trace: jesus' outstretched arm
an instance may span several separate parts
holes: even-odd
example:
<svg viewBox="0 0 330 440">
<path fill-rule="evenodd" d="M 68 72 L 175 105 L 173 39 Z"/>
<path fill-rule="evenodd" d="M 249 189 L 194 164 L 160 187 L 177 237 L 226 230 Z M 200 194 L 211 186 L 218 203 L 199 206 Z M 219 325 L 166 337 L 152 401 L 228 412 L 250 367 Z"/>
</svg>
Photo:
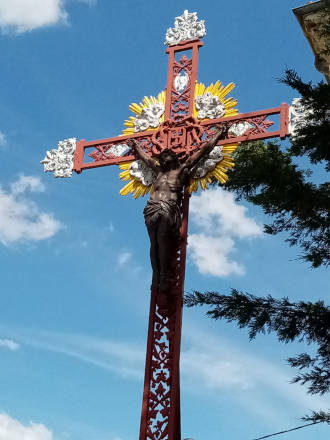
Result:
<svg viewBox="0 0 330 440">
<path fill-rule="evenodd" d="M 228 129 L 227 124 L 223 123 L 225 124 L 222 124 L 218 125 L 214 135 L 201 149 L 196 152 L 189 158 L 187 160 L 184 164 L 183 166 L 189 173 L 196 164 L 197 164 L 200 159 L 210 153 L 214 147 L 220 139 L 225 139 Z"/>
<path fill-rule="evenodd" d="M 135 139 L 130 139 L 127 141 L 127 145 L 136 153 L 137 157 L 143 161 L 151 168 L 155 171 L 157 171 L 159 167 L 157 161 L 153 158 L 148 155 L 139 145 L 136 141 Z"/>
</svg>

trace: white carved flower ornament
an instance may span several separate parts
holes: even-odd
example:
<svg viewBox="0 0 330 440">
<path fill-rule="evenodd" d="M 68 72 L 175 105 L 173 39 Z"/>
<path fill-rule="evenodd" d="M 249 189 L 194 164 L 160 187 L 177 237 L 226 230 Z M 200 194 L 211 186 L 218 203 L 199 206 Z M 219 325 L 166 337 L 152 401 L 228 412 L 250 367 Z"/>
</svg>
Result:
<svg viewBox="0 0 330 440">
<path fill-rule="evenodd" d="M 134 177 L 141 182 L 144 186 L 149 186 L 153 184 L 156 178 L 156 174 L 151 168 L 146 165 L 146 163 L 139 159 L 140 160 L 133 161 L 131 164 L 129 169 L 130 175 Z"/>
<path fill-rule="evenodd" d="M 207 92 L 202 95 L 196 96 L 195 101 L 195 105 L 198 112 L 197 115 L 198 119 L 207 119 L 205 118 L 213 119 L 222 117 L 225 113 L 225 106 L 220 100 L 218 96 L 216 96 L 209 92 Z"/>
<path fill-rule="evenodd" d="M 73 168 L 74 158 L 74 154 L 76 147 L 76 138 L 70 138 L 58 142 L 58 148 L 56 149 L 48 150 L 44 159 L 40 163 L 44 165 L 44 172 L 54 172 L 54 177 L 71 177 Z"/>
<path fill-rule="evenodd" d="M 162 115 L 164 114 L 165 108 L 164 104 L 160 102 L 156 103 L 152 103 L 149 107 L 143 108 L 141 113 L 135 117 L 134 124 L 134 131 L 137 132 L 145 131 L 149 128 L 155 128 L 159 126 Z"/>
<path fill-rule="evenodd" d="M 197 39 L 202 38 L 206 35 L 205 22 L 202 20 L 198 21 L 197 12 L 190 13 L 186 9 L 183 14 L 175 18 L 175 24 L 174 28 L 169 28 L 166 34 L 165 45 L 169 46 L 178 44 L 182 41 Z"/>
</svg>

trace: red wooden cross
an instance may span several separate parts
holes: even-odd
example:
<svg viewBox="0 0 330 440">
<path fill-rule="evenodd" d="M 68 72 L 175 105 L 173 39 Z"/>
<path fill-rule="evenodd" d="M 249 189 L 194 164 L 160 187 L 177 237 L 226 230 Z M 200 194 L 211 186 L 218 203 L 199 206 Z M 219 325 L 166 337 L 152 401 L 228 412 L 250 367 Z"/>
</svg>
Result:
<svg viewBox="0 0 330 440">
<path fill-rule="evenodd" d="M 197 150 L 204 141 L 211 137 L 215 126 L 225 120 L 232 129 L 230 138 L 221 141 L 221 145 L 278 137 L 282 139 L 288 136 L 289 114 L 289 105 L 283 104 L 274 108 L 230 116 L 199 119 L 194 112 L 199 49 L 203 44 L 200 39 L 204 32 L 204 22 L 197 22 L 197 15 L 186 12 L 180 17 L 176 17 L 175 29 L 169 29 L 167 35 L 167 51 L 169 58 L 164 117 L 164 121 L 156 128 L 115 137 L 92 141 L 81 140 L 77 142 L 74 157 L 73 169 L 77 174 L 85 170 L 110 165 L 117 165 L 137 159 L 129 148 L 124 148 L 127 140 L 133 138 L 152 156 L 158 156 L 162 150 L 169 148 L 176 152 L 182 160 Z M 184 284 L 189 203 L 189 193 L 186 187 L 182 205 L 181 243 L 177 258 L 177 282 L 173 296 L 175 303 L 175 311 L 170 314 L 160 313 L 157 292 L 151 292 L 151 297 L 144 386 L 139 440 L 177 440 L 181 439 L 180 420 L 180 400 L 179 367 L 182 311 L 182 300 Z M 269 130 L 273 123 L 266 118 L 276 114 L 280 115 L 279 129 L 273 131 Z M 46 171 L 52 170 L 52 155 L 56 153 L 48 152 L 44 162 Z M 91 160 L 85 161 L 87 150 L 91 150 L 88 156 Z"/>
</svg>

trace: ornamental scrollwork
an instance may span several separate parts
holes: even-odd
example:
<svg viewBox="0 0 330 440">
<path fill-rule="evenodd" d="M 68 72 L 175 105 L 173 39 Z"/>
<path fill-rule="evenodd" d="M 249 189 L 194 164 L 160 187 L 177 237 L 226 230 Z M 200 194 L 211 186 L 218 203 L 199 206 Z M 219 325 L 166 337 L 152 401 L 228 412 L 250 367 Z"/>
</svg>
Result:
<svg viewBox="0 0 330 440">
<path fill-rule="evenodd" d="M 178 62 L 174 60 L 173 68 L 173 72 L 174 80 L 172 85 L 171 96 L 171 106 L 170 119 L 179 114 L 183 118 L 189 115 L 189 103 L 191 98 L 192 90 L 191 86 L 192 64 L 192 58 L 189 58 L 185 55 L 183 55 Z"/>
<path fill-rule="evenodd" d="M 171 360 L 169 344 L 170 344 L 169 335 L 170 331 L 169 324 L 169 318 L 162 315 L 157 308 L 155 311 L 154 336 L 152 352 L 151 371 L 150 385 L 148 403 L 148 415 L 146 440 L 158 440 L 168 438 L 168 429 L 169 413 L 171 404 L 170 393 L 170 364 Z"/>
</svg>

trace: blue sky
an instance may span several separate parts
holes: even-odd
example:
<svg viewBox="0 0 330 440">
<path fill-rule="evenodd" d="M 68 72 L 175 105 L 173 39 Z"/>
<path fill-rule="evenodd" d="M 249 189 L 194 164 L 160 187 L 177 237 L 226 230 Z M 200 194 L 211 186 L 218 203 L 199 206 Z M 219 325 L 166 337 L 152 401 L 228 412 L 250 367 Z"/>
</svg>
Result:
<svg viewBox="0 0 330 440">
<path fill-rule="evenodd" d="M 60 0 L 0 0 L 0 51 L 1 55 L 0 124 L 0 259 L 1 263 L 0 332 L 0 440 L 134 440 L 138 435 L 142 393 L 150 279 L 147 238 L 142 213 L 145 201 L 119 196 L 118 167 L 108 167 L 87 171 L 63 181 L 44 174 L 40 162 L 47 149 L 55 148 L 58 141 L 70 137 L 90 140 L 120 134 L 131 102 L 139 102 L 146 95 L 156 95 L 166 87 L 167 57 L 163 43 L 166 30 L 185 9 L 198 12 L 199 18 L 206 21 L 207 34 L 201 50 L 198 79 L 206 84 L 219 80 L 226 84 L 232 81 L 236 83 L 232 96 L 238 99 L 238 109 L 243 112 L 278 106 L 282 102 L 290 103 L 296 93 L 276 81 L 286 66 L 293 67 L 308 80 L 318 81 L 322 78 L 313 66 L 313 55 L 291 10 L 302 4 L 298 1 L 242 1 L 231 2 L 167 0 L 166 4 L 150 1 Z M 270 334 L 249 344 L 246 332 L 228 324 L 207 320 L 203 310 L 184 310 L 182 357 L 182 437 L 212 440 L 245 440 L 299 425 L 299 415 L 330 406 L 329 398 L 308 396 L 303 387 L 287 384 L 294 372 L 286 365 L 285 358 L 307 349 L 301 344 L 282 345 Z M 186 289 L 215 289 L 228 292 L 231 286 L 259 295 L 287 296 L 291 299 L 324 299 L 328 280 L 324 269 L 312 270 L 297 259 L 298 251 L 284 243 L 285 236 L 269 237 L 262 234 L 263 213 L 248 204 L 236 204 L 232 195 L 217 188 L 192 197 Z M 281 439 L 327 439 L 330 428 L 319 425 L 285 435 Z"/>
</svg>

